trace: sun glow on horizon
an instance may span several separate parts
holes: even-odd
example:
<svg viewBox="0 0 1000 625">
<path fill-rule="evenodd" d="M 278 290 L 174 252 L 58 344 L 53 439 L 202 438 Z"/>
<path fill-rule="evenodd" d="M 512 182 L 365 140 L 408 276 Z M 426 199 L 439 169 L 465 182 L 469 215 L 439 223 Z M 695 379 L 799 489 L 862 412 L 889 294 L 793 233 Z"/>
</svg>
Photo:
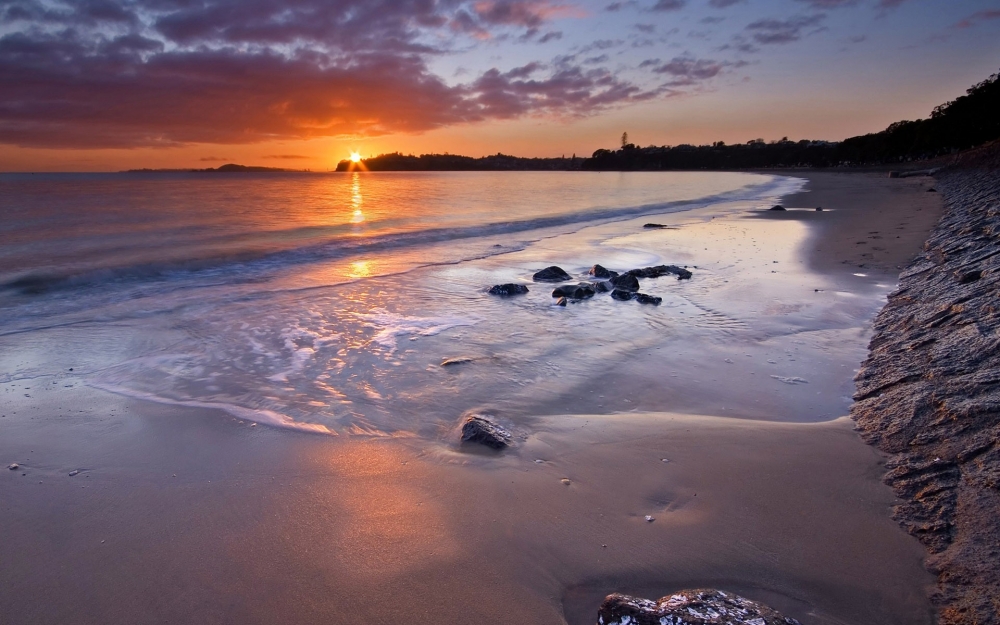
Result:
<svg viewBox="0 0 1000 625">
<path fill-rule="evenodd" d="M 350 155 L 350 160 L 354 163 L 359 163 L 363 159 L 362 158 L 359 152 L 352 151 Z"/>
</svg>

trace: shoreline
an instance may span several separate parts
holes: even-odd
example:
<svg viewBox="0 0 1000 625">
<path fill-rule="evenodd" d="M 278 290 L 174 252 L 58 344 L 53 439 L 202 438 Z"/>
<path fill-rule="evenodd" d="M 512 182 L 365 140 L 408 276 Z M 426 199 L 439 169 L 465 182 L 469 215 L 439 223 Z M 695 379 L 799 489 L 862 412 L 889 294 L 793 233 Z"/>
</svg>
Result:
<svg viewBox="0 0 1000 625">
<path fill-rule="evenodd" d="M 5 382 L 1 451 L 26 469 L 0 475 L 0 500 L 9 520 L 6 547 L 0 554 L 0 603 L 16 622 L 142 623 L 166 620 L 212 622 L 326 622 L 344 615 L 381 622 L 406 616 L 410 622 L 589 622 L 604 595 L 614 591 L 660 596 L 680 586 L 713 585 L 761 600 L 807 623 L 931 622 L 919 547 L 888 518 L 892 492 L 879 483 L 880 456 L 860 441 L 847 420 L 816 414 L 817 423 L 782 423 L 747 418 L 773 410 L 815 410 L 814 388 L 777 385 L 783 401 L 732 420 L 723 413 L 681 414 L 660 394 L 649 394 L 658 411 L 616 412 L 603 416 L 574 413 L 536 417 L 526 442 L 504 456 L 460 453 L 444 442 L 429 444 L 407 437 L 322 437 L 262 427 L 209 410 L 165 406 L 101 393 L 67 374 L 46 388 L 25 380 Z M 860 279 L 840 263 L 866 254 L 844 245 L 858 231 L 857 211 L 821 176 L 800 203 L 831 193 L 828 226 L 805 240 L 802 261 L 812 270 L 824 265 L 832 282 L 878 289 L 881 274 Z M 805 210 L 783 215 L 733 215 L 689 229 L 693 234 L 768 219 L 809 219 Z M 919 235 L 917 224 L 885 257 L 900 258 Z M 708 380 L 702 390 L 688 389 L 690 405 L 710 408 Z M 810 245 L 837 236 L 844 240 L 821 254 L 805 254 Z M 871 187 L 909 185 L 913 180 L 856 179 Z M 880 220 L 905 209 L 889 193 Z M 631 398 L 631 389 L 609 385 Z"/>
<path fill-rule="evenodd" d="M 998 264 L 995 224 L 1000 188 L 997 174 L 1000 164 L 995 147 L 968 154 L 935 177 L 947 202 L 947 209 L 921 254 L 907 266 L 895 291 L 877 318 L 869 356 L 857 378 L 857 390 L 851 414 L 866 441 L 891 456 L 884 479 L 903 501 L 894 508 L 894 518 L 927 548 L 926 566 L 938 577 L 933 600 L 943 625 L 998 623 L 1000 611 L 1000 568 L 998 564 L 1000 521 L 998 424 L 994 389 L 998 370 L 996 332 L 999 321 L 994 303 Z"/>
</svg>

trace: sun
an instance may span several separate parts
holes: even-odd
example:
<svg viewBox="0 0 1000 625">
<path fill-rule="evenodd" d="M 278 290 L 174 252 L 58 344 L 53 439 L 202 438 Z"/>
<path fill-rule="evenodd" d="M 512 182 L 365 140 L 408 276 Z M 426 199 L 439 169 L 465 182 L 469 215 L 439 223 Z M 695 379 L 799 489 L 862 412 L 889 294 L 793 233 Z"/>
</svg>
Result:
<svg viewBox="0 0 1000 625">
<path fill-rule="evenodd" d="M 356 152 L 351 152 L 350 156 L 350 160 L 354 163 L 358 163 L 362 160 L 361 157 L 360 153 Z"/>
</svg>

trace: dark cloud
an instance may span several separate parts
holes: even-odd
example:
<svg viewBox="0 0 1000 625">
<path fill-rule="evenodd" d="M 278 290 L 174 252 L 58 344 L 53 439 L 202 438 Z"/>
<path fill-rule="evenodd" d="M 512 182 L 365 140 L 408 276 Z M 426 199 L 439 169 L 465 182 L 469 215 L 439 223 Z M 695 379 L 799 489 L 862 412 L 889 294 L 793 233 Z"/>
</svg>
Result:
<svg viewBox="0 0 1000 625">
<path fill-rule="evenodd" d="M 880 0 L 878 4 L 879 8 L 888 9 L 895 8 L 908 1 L 909 0 Z"/>
<path fill-rule="evenodd" d="M 725 18 L 717 16 L 710 16 L 704 18 L 700 20 L 701 23 L 706 24 L 716 24 L 725 21 Z"/>
<path fill-rule="evenodd" d="M 825 14 L 815 14 L 808 16 L 794 16 L 784 20 L 774 19 L 766 19 L 755 21 L 747 26 L 746 30 L 750 32 L 753 39 L 760 44 L 783 44 L 799 40 L 802 36 L 804 31 L 810 29 L 818 29 L 825 18 Z"/>
<path fill-rule="evenodd" d="M 633 27 L 640 32 L 650 34 L 654 32 L 656 28 L 654 24 L 634 24 Z"/>
<path fill-rule="evenodd" d="M 834 9 L 843 7 L 854 6 L 858 4 L 859 0 L 795 0 L 808 5 L 816 9 Z"/>
<path fill-rule="evenodd" d="M 650 10 L 656 12 L 663 12 L 681 10 L 685 5 L 687 0 L 657 0 L 657 2 L 652 6 Z"/>
<path fill-rule="evenodd" d="M 291 154 L 280 154 L 276 155 L 267 155 L 262 158 L 268 159 L 283 160 L 307 160 L 311 158 L 311 157 L 303 155 Z"/>
<path fill-rule="evenodd" d="M 638 6 L 638 2 L 635 0 L 626 0 L 624 1 L 619 1 L 613 2 L 609 4 L 605 7 L 605 11 L 613 12 L 617 12 L 629 8 L 635 8 Z"/>
<path fill-rule="evenodd" d="M 709 5 L 716 8 L 726 8 L 742 2 L 746 0 L 709 0 Z"/>
<path fill-rule="evenodd" d="M 991 10 L 983 10 L 972 14 L 958 22 L 953 27 L 965 29 L 971 27 L 981 22 L 996 19 L 1000 19 L 1000 9 L 995 9 Z"/>
<path fill-rule="evenodd" d="M 698 59 L 686 57 L 676 57 L 668 62 L 656 66 L 652 71 L 658 74 L 669 75 L 671 79 L 667 86 L 673 87 L 690 85 L 713 78 L 721 73 L 728 64 L 708 59 Z"/>
<path fill-rule="evenodd" d="M 568 6 L 540 0 L 462 2 L 458 0 L 97 0 L 10 0 L 0 2 L 0 142 L 25 146 L 74 148 L 164 146 L 192 143 L 251 143 L 271 140 L 423 131 L 454 124 L 527 115 L 584 115 L 657 95 L 601 69 L 566 62 L 549 68 L 535 62 L 504 73 L 492 69 L 464 84 L 447 84 L 429 70 L 429 59 L 445 51 L 442 33 L 500 36 L 510 32 L 542 42 L 560 38 L 561 32 L 538 30 L 557 16 L 574 14 Z"/>
</svg>

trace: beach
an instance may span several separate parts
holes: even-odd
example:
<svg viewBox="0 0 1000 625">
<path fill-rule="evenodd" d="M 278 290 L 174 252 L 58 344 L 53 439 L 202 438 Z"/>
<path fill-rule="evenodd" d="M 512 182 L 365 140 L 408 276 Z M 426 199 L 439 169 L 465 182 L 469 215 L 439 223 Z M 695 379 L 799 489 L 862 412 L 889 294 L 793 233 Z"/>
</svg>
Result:
<svg viewBox="0 0 1000 625">
<path fill-rule="evenodd" d="M 428 315 L 385 309 L 410 321 L 377 356 L 408 371 L 412 387 L 398 386 L 400 413 L 384 416 L 377 401 L 333 421 L 295 402 L 294 429 L 260 418 L 269 402 L 244 412 L 162 386 L 164 364 L 90 367 L 75 342 L 87 323 L 0 336 L 5 373 L 44 371 L 44 375 L 8 375 L 1 384 L 0 461 L 21 465 L 0 475 L 0 509 L 5 519 L 0 561 L 0 609 L 10 623 L 299 622 L 411 622 L 593 623 L 599 601 L 611 591 L 656 598 L 682 588 L 715 587 L 761 601 L 804 623 L 933 623 L 923 547 L 892 521 L 893 492 L 882 483 L 885 458 L 862 441 L 848 418 L 855 372 L 866 355 L 872 320 L 941 215 L 941 201 L 928 178 L 889 179 L 885 175 L 790 171 L 806 189 L 774 198 L 790 210 L 771 212 L 761 199 L 726 198 L 683 211 L 636 214 L 560 230 L 477 260 L 443 258 L 457 244 L 431 242 L 445 262 L 409 273 L 375 272 L 376 286 L 342 288 L 367 307 L 414 294 L 407 281 L 439 285 L 442 299 L 461 286 L 467 306 L 453 315 L 479 315 L 476 325 L 418 325 Z M 553 308 L 545 284 L 515 302 L 491 299 L 471 286 L 520 279 L 550 263 L 577 270 L 597 262 L 619 270 L 659 261 L 692 266 L 692 281 L 645 281 L 642 288 L 665 298 L 657 309 L 607 299 Z M 463 414 L 478 406 L 510 421 L 517 443 L 501 454 L 458 446 L 455 428 Z M 167 326 L 139 332 L 132 312 L 99 331 L 139 344 L 166 336 Z M 292 404 L 295 370 L 274 370 L 266 396 Z M 331 278 L 321 267 L 294 276 L 304 290 Z M 221 343 L 223 334 L 207 317 L 198 341 Z M 519 327 L 490 329 L 490 341 L 469 338 L 505 318 Z M 459 369 L 439 367 L 443 357 L 470 357 Z M 541 358 L 530 351 L 543 334 L 548 341 Z M 439 409 L 433 420 L 420 420 L 428 404 Z M 175 368 L 189 391 L 198 381 Z M 345 359 L 345 372 L 369 362 Z M 385 398 L 376 376 L 367 387 Z M 221 381 L 217 395 L 235 396 Z M 650 220 L 671 228 L 643 229 Z"/>
</svg>

